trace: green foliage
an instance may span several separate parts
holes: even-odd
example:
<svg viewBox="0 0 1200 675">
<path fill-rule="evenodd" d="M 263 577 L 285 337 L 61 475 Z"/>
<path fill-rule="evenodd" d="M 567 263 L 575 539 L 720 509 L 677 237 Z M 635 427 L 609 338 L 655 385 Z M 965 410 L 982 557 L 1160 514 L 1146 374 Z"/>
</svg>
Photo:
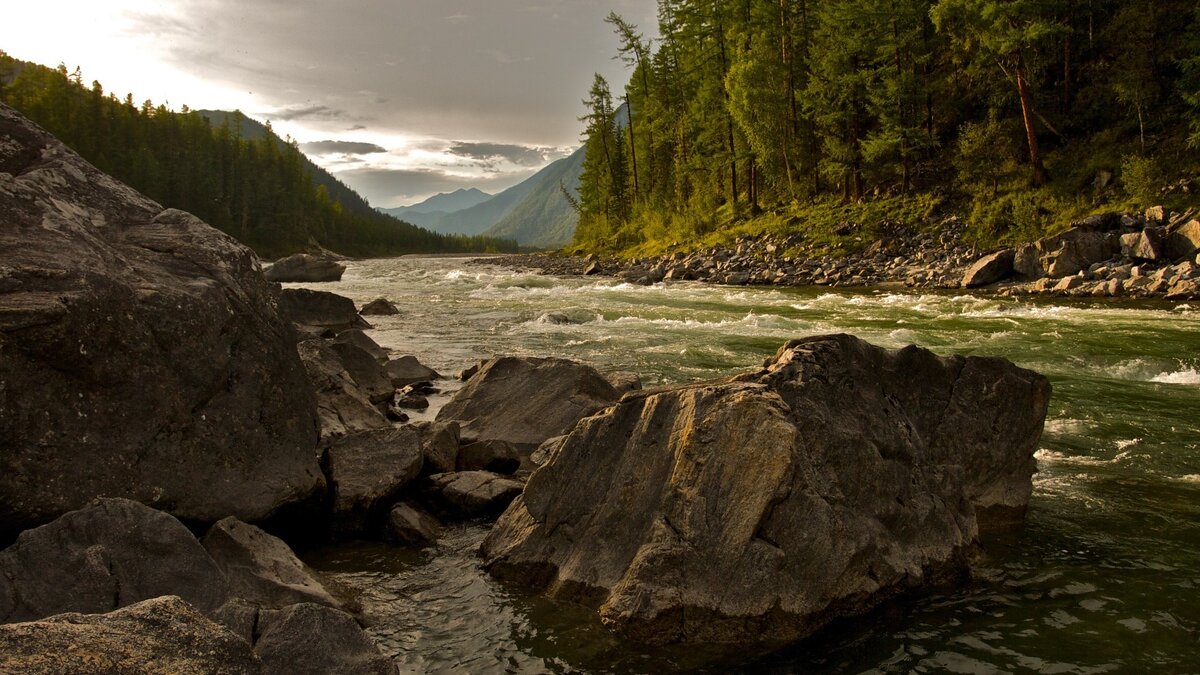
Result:
<svg viewBox="0 0 1200 675">
<path fill-rule="evenodd" d="M 939 207 L 970 214 L 971 236 L 980 246 L 1033 237 L 1068 226 L 1071 219 L 1099 211 L 1151 205 L 1200 206 L 1200 185 L 1163 192 L 1200 172 L 1200 157 L 1184 151 L 1188 138 L 1200 148 L 1200 2 L 1186 0 L 659 0 L 659 38 L 651 51 L 636 28 L 613 14 L 618 56 L 630 67 L 628 133 L 615 134 L 609 125 L 589 125 L 585 160 L 596 180 L 580 196 L 580 211 L 592 214 L 576 233 L 578 249 L 634 253 L 690 248 L 740 233 L 786 231 L 845 250 L 856 244 L 830 235 L 832 223 L 857 222 L 860 235 L 876 225 Z M 599 155 L 619 139 L 636 169 L 625 171 L 625 186 Z M 1155 158 L 1145 166 L 1122 161 L 1130 154 Z M 613 202 L 623 189 L 629 200 Z"/>
<path fill-rule="evenodd" d="M 147 101 L 135 108 L 131 95 L 122 100 L 112 94 L 106 95 L 98 81 L 85 89 L 79 69 L 70 74 L 62 64 L 56 69 L 18 62 L 0 51 L 0 100 L 16 109 L 73 148 L 92 164 L 164 205 L 189 211 L 269 258 L 309 248 L 313 243 L 351 255 L 384 255 L 410 252 L 516 250 L 513 241 L 438 235 L 374 211 L 362 199 L 340 183 L 318 184 L 314 179 L 315 169 L 291 142 L 278 138 L 269 127 L 253 136 L 243 133 L 249 123 L 238 114 L 230 115 L 216 128 L 202 114 L 189 111 L 175 112 Z"/>
</svg>

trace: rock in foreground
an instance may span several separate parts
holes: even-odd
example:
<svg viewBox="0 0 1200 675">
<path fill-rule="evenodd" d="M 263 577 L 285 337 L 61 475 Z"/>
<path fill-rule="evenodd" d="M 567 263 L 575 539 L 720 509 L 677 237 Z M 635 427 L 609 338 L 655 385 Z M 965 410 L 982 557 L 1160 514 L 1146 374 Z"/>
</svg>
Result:
<svg viewBox="0 0 1200 675">
<path fill-rule="evenodd" d="M 627 395 L 613 408 L 580 422 L 539 468 L 484 542 L 482 551 L 491 574 L 598 607 L 602 621 L 634 639 L 656 643 L 703 641 L 728 643 L 791 640 L 807 636 L 835 618 L 862 614 L 890 597 L 960 574 L 982 527 L 1022 516 L 1030 495 L 1034 460 L 1050 393 L 1048 380 L 1001 359 L 942 357 L 914 347 L 889 352 L 847 335 L 803 339 L 788 344 L 759 372 L 730 380 Z"/>
<path fill-rule="evenodd" d="M 204 673 L 214 675 L 244 675 L 261 672 L 261 664 L 246 641 L 207 619 L 178 597 L 167 596 L 149 600 L 103 615 L 64 614 L 33 622 L 0 626 L 0 672 L 30 675 L 57 675 L 65 672 L 80 675 L 109 675 L 115 673 L 137 673 L 147 675 L 172 675 L 180 673 Z"/>
<path fill-rule="evenodd" d="M 258 522 L 318 493 L 323 482 L 314 453 L 317 437 L 315 403 L 295 352 L 293 330 L 278 315 L 274 293 L 250 250 L 189 214 L 163 207 L 104 174 L 10 108 L 0 106 L 0 364 L 0 542 L 102 496 L 122 496 L 161 507 L 192 521 L 213 522 L 229 515 Z"/>
</svg>

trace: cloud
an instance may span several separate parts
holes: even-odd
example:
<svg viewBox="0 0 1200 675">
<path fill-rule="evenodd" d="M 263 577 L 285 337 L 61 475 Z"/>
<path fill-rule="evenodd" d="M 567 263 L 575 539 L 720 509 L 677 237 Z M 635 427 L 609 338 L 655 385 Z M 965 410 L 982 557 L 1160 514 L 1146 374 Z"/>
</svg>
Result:
<svg viewBox="0 0 1200 675">
<path fill-rule="evenodd" d="M 345 154 L 354 155 L 362 155 L 382 153 L 388 152 L 384 147 L 372 143 L 334 140 L 324 140 L 304 143 L 300 146 L 304 152 L 319 155 Z"/>
<path fill-rule="evenodd" d="M 450 154 L 487 162 L 498 160 L 506 160 L 514 165 L 528 167 L 538 166 L 545 162 L 546 156 L 543 150 L 539 148 L 511 144 L 480 142 L 473 142 L 455 141 L 447 151 Z"/>
<path fill-rule="evenodd" d="M 351 119 L 351 115 L 345 111 L 318 104 L 293 104 L 278 108 L 271 112 L 258 113 L 263 116 L 286 121 L 307 120 L 340 120 Z"/>
</svg>

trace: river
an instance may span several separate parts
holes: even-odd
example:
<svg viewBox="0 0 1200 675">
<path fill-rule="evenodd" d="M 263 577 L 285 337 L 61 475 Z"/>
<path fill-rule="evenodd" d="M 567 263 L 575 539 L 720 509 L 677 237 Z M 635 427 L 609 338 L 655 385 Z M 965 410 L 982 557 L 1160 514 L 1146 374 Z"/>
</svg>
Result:
<svg viewBox="0 0 1200 675">
<path fill-rule="evenodd" d="M 475 551 L 487 528 L 478 524 L 451 526 L 437 547 L 418 552 L 365 542 L 310 552 L 305 559 L 359 594 L 373 624 L 368 631 L 405 672 L 873 672 L 1200 673 L 1200 306 L 996 298 L 951 293 L 719 287 L 692 283 L 639 287 L 609 279 L 544 277 L 455 258 L 406 258 L 352 262 L 341 283 L 307 286 L 347 295 L 360 304 L 383 295 L 403 310 L 397 317 L 371 317 L 375 341 L 398 353 L 410 353 L 446 375 L 493 355 L 560 356 L 586 362 L 603 371 L 636 371 L 647 385 L 713 378 L 751 369 L 789 338 L 846 331 L 888 348 L 914 343 L 944 354 L 999 355 L 1049 376 L 1054 387 L 1027 524 L 1022 530 L 990 543 L 970 586 L 894 603 L 858 620 L 841 622 L 797 646 L 770 654 L 710 652 L 704 649 L 646 649 L 618 640 L 600 627 L 594 613 L 499 586 L 480 570 Z"/>
</svg>

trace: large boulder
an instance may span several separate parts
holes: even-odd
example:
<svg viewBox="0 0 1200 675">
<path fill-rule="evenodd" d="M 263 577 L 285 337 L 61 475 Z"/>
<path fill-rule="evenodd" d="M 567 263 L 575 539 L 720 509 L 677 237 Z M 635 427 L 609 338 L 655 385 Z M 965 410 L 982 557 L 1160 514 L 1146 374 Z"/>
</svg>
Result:
<svg viewBox="0 0 1200 675">
<path fill-rule="evenodd" d="M 546 358 L 502 357 L 488 361 L 438 413 L 438 421 L 454 420 L 460 423 L 463 438 L 474 440 L 503 440 L 515 445 L 527 454 L 548 438 L 566 433 L 578 420 L 614 403 L 620 397 L 611 384 L 591 367 L 562 359 Z"/>
<path fill-rule="evenodd" d="M 391 399 L 396 391 L 382 365 L 370 352 L 354 342 L 333 340 L 329 346 L 337 354 L 342 366 L 360 390 L 374 404 L 382 403 Z"/>
<path fill-rule="evenodd" d="M 1177 261 L 1190 258 L 1200 250 L 1200 220 L 1191 220 L 1172 230 L 1168 235 L 1165 242 L 1165 253 L 1168 260 Z"/>
<path fill-rule="evenodd" d="M 228 515 L 259 522 L 321 491 L 322 479 L 315 460 L 316 428 L 315 402 L 296 357 L 293 329 L 278 316 L 273 286 L 264 280 L 253 252 L 187 213 L 165 208 L 102 173 L 8 107 L 0 104 L 0 384 L 0 541 L 86 504 L 96 496 L 122 496 L 162 507 L 183 518 L 210 523 Z"/>
<path fill-rule="evenodd" d="M 993 284 L 1005 279 L 1013 274 L 1014 268 L 1015 251 L 1011 249 L 1005 249 L 985 256 L 972 265 L 965 273 L 961 283 L 963 288 L 975 288 Z"/>
<path fill-rule="evenodd" d="M 308 602 L 337 607 L 341 605 L 283 541 L 254 526 L 231 517 L 222 520 L 212 526 L 201 540 L 201 544 L 225 575 L 232 593 L 243 600 L 260 607 L 279 608 L 292 604 Z"/>
<path fill-rule="evenodd" d="M 334 343 L 346 343 L 355 345 L 366 351 L 374 358 L 382 363 L 387 361 L 389 356 L 388 351 L 377 343 L 359 328 L 339 332 L 333 340 Z"/>
<path fill-rule="evenodd" d="M 309 387 L 316 393 L 317 407 L 320 423 L 320 437 L 323 442 L 346 434 L 373 429 L 390 427 L 390 423 L 372 403 L 368 395 L 361 390 L 351 375 L 346 370 L 338 354 L 324 339 L 311 339 L 299 343 L 296 347 L 310 382 Z"/>
<path fill-rule="evenodd" d="M 1040 240 L 1034 244 L 1041 254 L 1041 263 L 1047 275 L 1053 278 L 1067 277 L 1088 269 L 1092 264 L 1104 261 L 1120 252 L 1120 235 L 1116 233 L 1108 233 L 1087 228 L 1077 227 L 1057 235 Z"/>
<path fill-rule="evenodd" d="M 339 281 L 346 270 L 346 266 L 333 259 L 308 254 L 300 253 L 278 260 L 272 265 L 263 270 L 263 275 L 268 281 L 277 282 L 330 282 Z"/>
<path fill-rule="evenodd" d="M 400 314 L 399 310 L 392 302 L 385 298 L 379 297 L 365 304 L 360 310 L 360 314 L 366 316 L 370 315 L 375 316 L 392 316 Z"/>
<path fill-rule="evenodd" d="M 172 675 L 180 673 L 203 673 L 211 675 L 248 675 L 261 672 L 261 663 L 245 640 L 206 618 L 177 596 L 163 596 L 105 614 L 62 614 L 34 622 L 0 626 L 0 672 L 28 675 L 110 675 L 116 673 L 136 673 L 144 675 Z"/>
<path fill-rule="evenodd" d="M 254 652 L 261 660 L 264 675 L 324 675 L 330 673 L 350 675 L 396 675 L 397 667 L 382 654 L 351 616 L 341 611 L 317 604 L 297 604 L 281 610 L 265 611 L 260 614 L 258 625 L 259 636 L 254 645 Z"/>
<path fill-rule="evenodd" d="M 325 452 L 323 461 L 332 489 L 332 507 L 336 525 L 340 531 L 355 533 L 366 529 L 374 519 L 382 519 L 388 508 L 394 504 L 404 489 L 419 476 L 423 463 L 420 432 L 409 426 L 356 433 L 336 440 Z"/>
<path fill-rule="evenodd" d="M 405 355 L 388 362 L 385 366 L 385 370 L 394 388 L 400 388 L 408 385 L 440 379 L 439 373 L 423 365 L 413 355 Z"/>
<path fill-rule="evenodd" d="M 452 472 L 456 470 L 460 444 L 460 429 L 457 422 L 422 422 L 412 425 L 421 434 L 421 445 L 424 462 L 424 471 L 429 474 Z"/>
<path fill-rule="evenodd" d="M 298 288 L 285 288 L 280 293 L 279 306 L 282 314 L 294 323 L 310 329 L 328 330 L 338 332 L 355 328 L 371 328 L 370 324 L 359 315 L 353 301 L 346 297 L 329 292 Z"/>
<path fill-rule="evenodd" d="M 1030 498 L 1034 458 L 1051 390 L 1046 378 L 997 358 L 939 357 L 916 346 L 889 352 L 844 334 L 791 341 L 760 371 L 728 381 L 629 393 L 611 409 L 581 421 L 528 481 L 524 494 L 508 508 L 481 547 L 487 567 L 494 575 L 599 607 L 602 620 L 630 637 L 647 642 L 753 642 L 801 639 L 837 617 L 861 614 L 891 597 L 963 573 L 968 552 L 977 544 L 980 529 L 1020 519 Z"/>
</svg>

